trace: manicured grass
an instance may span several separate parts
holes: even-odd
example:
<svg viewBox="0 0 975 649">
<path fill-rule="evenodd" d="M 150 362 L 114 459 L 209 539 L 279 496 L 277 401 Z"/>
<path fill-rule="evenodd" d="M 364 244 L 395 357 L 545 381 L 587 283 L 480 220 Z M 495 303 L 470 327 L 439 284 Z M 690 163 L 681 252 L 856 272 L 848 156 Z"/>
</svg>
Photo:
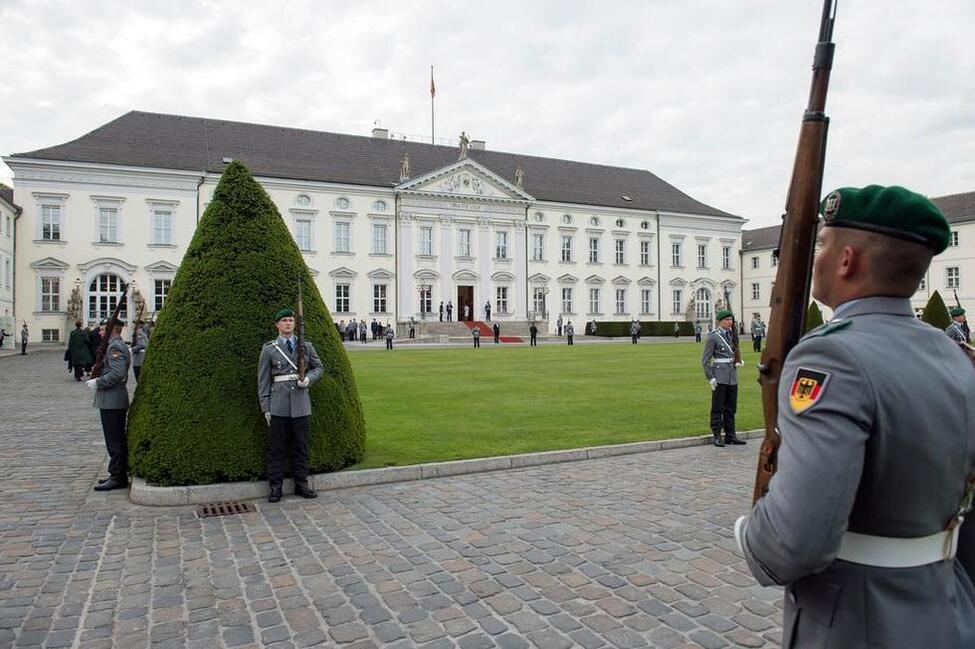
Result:
<svg viewBox="0 0 975 649">
<path fill-rule="evenodd" d="M 365 458 L 354 469 L 472 458 L 699 435 L 707 433 L 710 392 L 700 364 L 701 343 L 594 344 L 570 346 L 552 343 L 533 348 L 525 346 L 493 346 L 488 338 L 483 348 L 419 349 L 349 353 L 365 414 L 367 435 Z M 747 365 L 739 371 L 738 430 L 760 428 L 762 419 L 756 365 L 758 353 L 743 350 Z"/>
</svg>

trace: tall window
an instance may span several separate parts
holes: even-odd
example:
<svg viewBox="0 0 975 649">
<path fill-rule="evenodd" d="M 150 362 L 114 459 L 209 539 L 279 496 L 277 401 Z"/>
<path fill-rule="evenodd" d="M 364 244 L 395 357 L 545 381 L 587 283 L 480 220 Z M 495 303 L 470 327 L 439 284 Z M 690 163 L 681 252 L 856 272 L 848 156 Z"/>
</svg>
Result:
<svg viewBox="0 0 975 649">
<path fill-rule="evenodd" d="M 616 297 L 616 314 L 626 314 L 626 289 L 616 289 L 615 293 Z"/>
<path fill-rule="evenodd" d="M 644 266 L 649 266 L 651 263 L 651 250 L 650 241 L 640 241 L 640 264 Z"/>
<path fill-rule="evenodd" d="M 777 266 L 779 261 L 778 255 L 774 250 L 771 256 L 771 264 L 772 268 Z"/>
<path fill-rule="evenodd" d="M 164 209 L 154 209 L 152 212 L 152 221 L 153 243 L 157 245 L 172 245 L 172 210 Z"/>
<path fill-rule="evenodd" d="M 99 211 L 98 243 L 118 242 L 118 208 L 101 207 Z"/>
<path fill-rule="evenodd" d="M 172 280 L 168 279 L 156 279 L 154 282 L 154 311 L 158 312 L 162 310 L 172 284 Z"/>
<path fill-rule="evenodd" d="M 335 311 L 341 313 L 346 313 L 350 312 L 350 284 L 345 283 L 335 285 Z"/>
<path fill-rule="evenodd" d="M 677 267 L 682 267 L 682 244 L 679 242 L 672 242 L 672 266 Z"/>
<path fill-rule="evenodd" d="M 306 219 L 299 219 L 295 221 L 295 238 L 298 248 L 303 251 L 308 251 L 312 250 L 311 235 L 312 230 L 311 225 L 311 221 Z"/>
<path fill-rule="evenodd" d="M 508 243 L 508 232 L 496 232 L 496 259 L 507 259 Z"/>
<path fill-rule="evenodd" d="M 754 269 L 758 269 L 759 267 L 759 257 L 757 256 L 752 256 L 751 259 L 751 268 Z"/>
<path fill-rule="evenodd" d="M 959 244 L 959 234 L 957 230 L 950 231 L 949 247 L 957 247 Z M 9 231 L 9 222 L 8 224 L 8 233 Z"/>
<path fill-rule="evenodd" d="M 726 270 L 731 268 L 731 246 L 722 246 L 722 269 Z"/>
<path fill-rule="evenodd" d="M 543 261 L 544 241 L 544 234 L 532 234 L 532 261 Z"/>
<path fill-rule="evenodd" d="M 760 283 L 751 283 L 752 295 L 752 300 L 760 300 Z"/>
<path fill-rule="evenodd" d="M 387 284 L 375 284 L 373 287 L 373 313 L 387 313 Z"/>
<path fill-rule="evenodd" d="M 4 263 L 5 269 L 4 268 L 5 280 L 5 288 L 10 290 L 12 283 L 11 266 L 11 262 L 9 259 L 5 259 Z"/>
<path fill-rule="evenodd" d="M 562 235 L 561 240 L 561 260 L 564 262 L 568 262 L 572 261 L 572 237 L 569 235 Z"/>
<path fill-rule="evenodd" d="M 535 287 L 533 290 L 533 310 L 537 317 L 542 316 L 543 318 L 546 311 L 545 297 L 546 297 L 543 287 Z"/>
<path fill-rule="evenodd" d="M 60 278 L 41 278 L 41 311 L 48 312 L 60 311 Z"/>
<path fill-rule="evenodd" d="M 387 224 L 374 223 L 372 228 L 373 236 L 373 248 L 372 252 L 375 254 L 387 254 Z"/>
<path fill-rule="evenodd" d="M 563 287 L 561 290 L 561 304 L 563 313 L 572 313 L 572 288 L 568 287 Z"/>
<path fill-rule="evenodd" d="M 697 244 L 697 268 L 702 269 L 707 267 L 707 244 Z"/>
<path fill-rule="evenodd" d="M 503 314 L 508 313 L 508 287 L 504 286 L 498 286 L 496 289 L 496 313 Z"/>
<path fill-rule="evenodd" d="M 589 288 L 589 313 L 599 313 L 600 292 L 600 288 Z"/>
<path fill-rule="evenodd" d="M 120 278 L 116 275 L 107 273 L 94 277 L 89 286 L 89 320 L 96 320 L 107 319 L 117 305 L 122 283 Z M 124 302 L 119 314 L 125 319 L 128 304 Z"/>
<path fill-rule="evenodd" d="M 615 264 L 625 264 L 625 240 L 621 239 L 617 239 L 615 242 Z"/>
<path fill-rule="evenodd" d="M 458 255 L 464 257 L 471 257 L 471 230 L 467 229 L 462 229 L 458 231 Z"/>
<path fill-rule="evenodd" d="M 709 290 L 705 288 L 699 288 L 696 294 L 696 315 L 699 320 L 710 320 L 712 308 L 711 299 L 711 294 Z"/>
<path fill-rule="evenodd" d="M 682 300 L 682 289 L 673 289 L 673 296 L 672 313 L 677 314 L 681 313 L 683 311 Z"/>
<path fill-rule="evenodd" d="M 419 232 L 420 236 L 419 249 L 420 254 L 425 255 L 432 255 L 433 253 L 432 243 L 433 237 L 433 231 L 432 227 L 421 227 Z"/>
<path fill-rule="evenodd" d="M 340 252 L 351 252 L 350 237 L 350 224 L 346 222 L 337 222 L 334 224 L 335 230 L 335 251 Z"/>
<path fill-rule="evenodd" d="M 643 288 L 645 289 L 641 289 L 641 313 L 648 314 L 652 312 L 651 305 L 652 307 L 652 289 Z"/>
<path fill-rule="evenodd" d="M 59 342 L 60 338 L 60 331 L 57 329 L 42 329 L 42 342 Z"/>
<path fill-rule="evenodd" d="M 960 288 L 960 268 L 957 266 L 951 266 L 946 268 L 946 285 L 948 289 L 956 289 Z"/>
<path fill-rule="evenodd" d="M 589 263 L 599 263 L 599 238 L 589 238 Z"/>
<path fill-rule="evenodd" d="M 61 206 L 46 205 L 42 207 L 42 240 L 57 241 L 61 240 Z"/>
<path fill-rule="evenodd" d="M 433 309 L 433 287 L 428 284 L 425 284 L 420 287 L 420 313 L 430 313 Z"/>
</svg>

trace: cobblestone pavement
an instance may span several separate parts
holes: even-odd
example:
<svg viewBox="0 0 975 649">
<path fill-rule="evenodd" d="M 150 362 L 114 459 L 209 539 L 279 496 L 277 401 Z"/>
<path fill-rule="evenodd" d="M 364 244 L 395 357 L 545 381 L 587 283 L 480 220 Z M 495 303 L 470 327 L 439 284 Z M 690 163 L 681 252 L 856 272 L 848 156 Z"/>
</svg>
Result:
<svg viewBox="0 0 975 649">
<path fill-rule="evenodd" d="M 199 520 L 191 508 L 141 508 L 128 503 L 124 492 L 94 493 L 90 489 L 104 469 L 105 457 L 97 416 L 87 390 L 68 376 L 57 352 L 0 358 L 0 647 L 155 648 L 275 647 L 539 647 L 772 647 L 780 642 L 781 590 L 757 587 L 734 548 L 731 527 L 736 516 L 748 508 L 757 445 L 720 449 L 700 447 L 601 460 L 322 493 L 315 502 L 288 497 L 276 506 L 261 502 L 256 513 Z"/>
</svg>

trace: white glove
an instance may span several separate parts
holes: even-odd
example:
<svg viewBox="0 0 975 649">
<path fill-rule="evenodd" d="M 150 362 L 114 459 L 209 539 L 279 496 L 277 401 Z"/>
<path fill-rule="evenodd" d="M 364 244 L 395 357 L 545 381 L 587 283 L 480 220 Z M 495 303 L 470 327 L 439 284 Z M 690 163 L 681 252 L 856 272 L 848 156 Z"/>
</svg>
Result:
<svg viewBox="0 0 975 649">
<path fill-rule="evenodd" d="M 90 390 L 96 390 L 97 388 L 97 379 L 91 379 L 85 382 L 86 387 Z"/>
<path fill-rule="evenodd" d="M 308 377 L 303 378 L 305 379 L 299 379 L 296 383 L 297 387 L 302 388 L 307 388 L 309 385 L 309 381 Z"/>
<path fill-rule="evenodd" d="M 271 413 L 269 412 L 265 412 L 264 415 L 268 426 L 270 425 L 271 421 Z"/>
<path fill-rule="evenodd" d="M 712 392 L 716 390 L 717 382 L 716 378 L 712 378 L 708 380 Z"/>
<path fill-rule="evenodd" d="M 736 363 L 735 362 L 735 367 L 738 368 L 742 367 L 745 365 L 745 361 L 742 360 Z"/>
</svg>

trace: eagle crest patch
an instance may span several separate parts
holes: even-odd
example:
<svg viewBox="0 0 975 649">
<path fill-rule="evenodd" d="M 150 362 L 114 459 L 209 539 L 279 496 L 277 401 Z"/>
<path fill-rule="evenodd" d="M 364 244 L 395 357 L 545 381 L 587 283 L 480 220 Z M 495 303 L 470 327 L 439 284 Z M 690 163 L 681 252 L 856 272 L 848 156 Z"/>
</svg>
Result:
<svg viewBox="0 0 975 649">
<path fill-rule="evenodd" d="M 797 371 L 790 390 L 789 401 L 793 413 L 800 414 L 814 405 L 820 400 L 826 388 L 829 378 L 829 373 L 808 368 L 800 367 Z"/>
<path fill-rule="evenodd" d="M 111 357 L 114 358 L 118 358 L 122 355 L 120 351 L 116 349 L 112 349 L 111 352 Z"/>
</svg>

